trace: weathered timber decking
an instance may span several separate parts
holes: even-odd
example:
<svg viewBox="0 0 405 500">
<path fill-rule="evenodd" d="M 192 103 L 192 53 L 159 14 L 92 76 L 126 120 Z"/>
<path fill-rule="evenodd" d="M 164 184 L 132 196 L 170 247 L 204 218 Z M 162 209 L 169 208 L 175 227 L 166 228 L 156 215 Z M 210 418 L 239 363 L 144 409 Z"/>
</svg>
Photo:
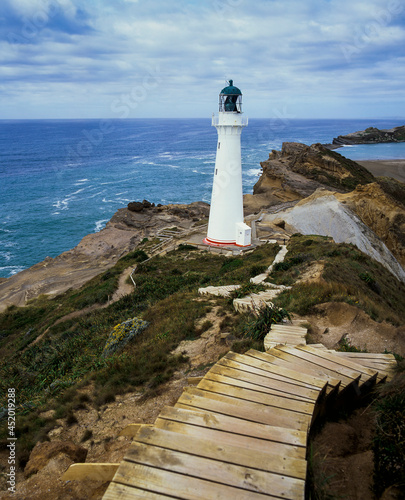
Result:
<svg viewBox="0 0 405 500">
<path fill-rule="evenodd" d="M 89 477 L 105 474 L 106 480 L 111 480 L 103 500 L 132 499 L 215 499 L 219 500 L 272 499 L 303 500 L 305 493 L 307 442 L 310 427 L 319 415 L 325 416 L 343 402 L 352 403 L 366 394 L 377 383 L 391 377 L 395 359 L 392 355 L 330 351 L 321 345 L 289 344 L 303 337 L 303 328 L 289 325 L 273 325 L 271 342 L 280 335 L 283 341 L 278 345 L 271 344 L 267 352 L 251 350 L 242 355 L 230 352 L 218 361 L 203 378 L 193 381 L 195 385 L 186 387 L 174 407 L 165 407 L 153 425 L 132 425 L 123 430 L 122 435 L 133 436 L 134 440 L 121 464 L 99 464 L 89 467 Z M 76 473 L 73 465 L 65 474 L 68 479 L 85 477 L 87 464 L 80 464 Z"/>
<path fill-rule="evenodd" d="M 308 432 L 319 407 L 333 406 L 337 395 L 360 396 L 380 379 L 378 366 L 389 372 L 394 362 L 390 355 L 372 355 L 331 352 L 321 347 L 278 345 L 266 353 L 251 350 L 243 355 L 230 352 L 214 365 L 196 386 L 186 387 L 174 408 L 165 407 L 153 425 L 141 427 L 104 496 L 104 500 L 141 498 L 216 499 L 254 499 L 267 498 L 304 499 L 306 473 L 306 448 Z M 356 389 L 347 393 L 347 387 Z"/>
</svg>

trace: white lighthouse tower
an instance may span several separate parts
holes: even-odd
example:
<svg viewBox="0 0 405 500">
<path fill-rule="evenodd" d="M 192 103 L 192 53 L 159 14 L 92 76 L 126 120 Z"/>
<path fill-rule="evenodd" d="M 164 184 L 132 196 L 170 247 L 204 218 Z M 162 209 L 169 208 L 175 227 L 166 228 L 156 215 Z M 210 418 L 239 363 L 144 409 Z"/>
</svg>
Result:
<svg viewBox="0 0 405 500">
<path fill-rule="evenodd" d="M 243 127 L 247 125 L 247 119 L 242 119 L 242 93 L 230 80 L 229 85 L 222 90 L 219 96 L 219 111 L 218 116 L 213 116 L 211 124 L 217 128 L 218 138 L 213 185 L 207 236 L 204 242 L 213 245 L 226 245 L 249 246 L 251 242 L 251 228 L 244 223 L 242 183 L 241 150 L 241 132 Z"/>
</svg>

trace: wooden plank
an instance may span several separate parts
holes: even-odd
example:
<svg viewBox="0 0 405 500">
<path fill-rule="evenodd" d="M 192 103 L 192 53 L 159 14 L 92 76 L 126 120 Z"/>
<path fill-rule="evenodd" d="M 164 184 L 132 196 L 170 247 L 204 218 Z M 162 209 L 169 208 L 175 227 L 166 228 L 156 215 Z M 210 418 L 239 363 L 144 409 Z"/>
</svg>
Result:
<svg viewBox="0 0 405 500">
<path fill-rule="evenodd" d="M 344 356 L 351 357 L 358 359 L 375 359 L 384 360 L 388 362 L 392 361 L 396 362 L 395 356 L 393 354 L 387 353 L 372 353 L 354 352 L 338 351 L 334 351 L 335 354 Z"/>
<path fill-rule="evenodd" d="M 106 482 L 112 480 L 120 464 L 118 463 L 76 463 L 71 465 L 64 473 L 61 477 L 62 481 L 75 480 L 80 480 L 87 479 Z"/>
<path fill-rule="evenodd" d="M 302 337 L 298 336 L 288 335 L 275 333 L 277 334 L 269 334 L 265 337 L 264 342 L 271 342 L 283 344 L 290 344 L 294 346 L 301 344 L 302 344 Z"/>
<path fill-rule="evenodd" d="M 204 379 L 198 384 L 198 388 L 208 392 L 240 399 L 241 400 L 259 403 L 267 406 L 281 409 L 285 409 L 299 413 L 303 413 L 308 415 L 312 415 L 314 408 L 314 403 L 305 401 L 292 400 L 286 397 L 267 394 L 255 390 L 242 388 L 231 385 Z"/>
<path fill-rule="evenodd" d="M 301 431 L 307 432 L 311 420 L 308 415 L 298 413 L 287 410 L 270 407 L 260 404 L 251 402 L 247 402 L 236 398 L 218 395 L 204 391 L 197 393 L 191 393 L 184 391 L 175 407 L 186 407 L 186 409 L 195 409 L 232 416 L 250 421 L 269 425 L 273 426 L 284 427 Z"/>
<path fill-rule="evenodd" d="M 161 500 L 172 499 L 176 497 L 171 496 L 167 496 L 163 494 L 160 494 L 129 486 L 112 482 L 108 487 L 106 491 L 103 496 L 103 500 L 136 500 L 140 499 Z"/>
<path fill-rule="evenodd" d="M 283 394 L 287 397 L 297 397 L 300 399 L 306 399 L 314 402 L 318 399 L 320 391 L 300 386 L 287 381 L 287 382 L 276 380 L 263 375 L 254 374 L 246 371 L 236 369 L 222 365 L 216 365 L 206 374 L 205 379 L 212 380 L 216 380 L 212 375 L 226 377 L 230 384 L 232 379 L 239 383 L 245 382 L 251 384 L 252 388 L 266 392 L 273 391 L 269 393 L 279 394 Z"/>
<path fill-rule="evenodd" d="M 250 350 L 245 354 L 258 359 L 266 361 L 266 357 L 270 357 L 271 361 L 269 363 L 285 368 L 287 370 L 292 368 L 288 368 L 293 366 L 296 372 L 300 373 L 303 378 L 308 376 L 318 380 L 321 384 L 326 382 L 333 387 L 338 387 L 341 385 L 348 385 L 353 381 L 345 377 L 337 378 L 336 372 L 332 375 L 320 369 L 314 365 L 291 355 L 283 352 L 274 348 L 270 352 L 263 353 L 254 350 Z"/>
<path fill-rule="evenodd" d="M 292 496 L 302 491 L 305 478 L 299 479 L 289 476 L 271 473 L 253 468 L 222 462 L 191 454 L 180 452 L 142 443 L 137 443 L 130 448 L 131 453 L 127 455 L 126 462 L 133 462 L 138 465 L 149 467 L 206 480 L 220 484 L 231 486 L 247 492 L 251 491 L 283 497 Z M 301 461 L 305 468 L 306 463 Z"/>
<path fill-rule="evenodd" d="M 209 441 L 164 430 L 155 428 L 139 434 L 139 439 L 131 445 L 126 454 L 124 460 L 149 465 L 184 474 L 194 475 L 193 472 L 198 471 L 197 476 L 222 483 L 236 486 L 240 468 L 249 468 L 249 471 L 243 470 L 243 477 L 254 470 L 267 474 L 275 474 L 279 476 L 305 480 L 307 464 L 305 460 L 279 456 L 275 453 L 271 453 L 271 449 L 267 452 L 230 445 L 223 446 L 213 441 Z M 209 472 L 211 468 L 215 468 L 215 474 L 225 475 L 227 470 L 237 471 L 236 476 L 231 478 L 229 482 L 225 477 L 213 477 L 213 472 Z M 148 448 L 158 448 L 152 452 L 156 452 L 158 457 L 156 462 L 144 458 L 149 453 Z M 205 469 L 208 475 L 204 475 Z M 243 487 L 240 483 L 237 487 Z"/>
<path fill-rule="evenodd" d="M 306 334 L 304 333 L 292 332 L 277 330 L 270 330 L 270 331 L 266 336 L 266 338 L 283 338 L 283 337 L 287 338 L 296 339 L 297 343 L 301 343 L 305 344 L 306 342 Z"/>
<path fill-rule="evenodd" d="M 303 385 L 315 388 L 322 388 L 325 386 L 325 382 L 324 378 L 320 379 L 317 377 L 307 375 L 291 368 L 281 367 L 271 364 L 275 357 L 268 354 L 253 350 L 250 350 L 243 355 L 230 352 L 224 357 L 219 360 L 218 364 L 223 364 L 228 360 L 240 363 L 244 365 L 260 369 L 272 374 L 272 377 L 281 380 L 289 379 L 298 385 Z"/>
<path fill-rule="evenodd" d="M 204 381 L 218 382 L 223 384 L 230 385 L 241 388 L 250 389 L 267 394 L 286 398 L 297 401 L 305 401 L 310 403 L 315 401 L 305 397 L 299 395 L 288 393 L 275 389 L 262 386 L 241 380 L 233 377 L 229 377 L 225 375 L 220 375 L 211 372 L 211 374 L 205 376 Z"/>
<path fill-rule="evenodd" d="M 377 360 L 369 360 L 363 359 L 365 360 L 356 360 L 357 363 L 361 364 L 366 367 L 370 368 L 377 371 L 389 371 L 393 368 L 392 365 L 385 363 L 386 362 L 381 362 Z"/>
<path fill-rule="evenodd" d="M 150 426 L 154 424 L 142 424 L 138 423 L 140 424 L 130 424 L 120 431 L 119 436 L 135 437 L 139 431 L 143 426 Z"/>
<path fill-rule="evenodd" d="M 322 344 L 318 343 L 320 344 L 308 344 L 311 345 L 313 347 L 325 350 L 328 350 L 328 348 Z"/>
<path fill-rule="evenodd" d="M 187 500 L 201 500 L 202 496 L 206 500 L 266 500 L 277 497 L 244 490 L 230 486 L 212 482 L 196 477 L 187 476 L 169 471 L 140 465 L 135 466 L 127 462 L 123 462 L 117 472 L 116 482 L 123 484 L 136 486 L 138 488 Z"/>
<path fill-rule="evenodd" d="M 340 385 L 345 387 L 353 383 L 353 379 L 347 377 L 337 373 L 333 370 L 329 370 L 325 367 L 322 367 L 302 358 L 281 349 L 281 345 L 273 348 L 268 352 L 275 357 L 273 363 L 282 366 L 289 366 L 293 365 L 295 369 L 327 381 L 332 386 Z M 357 378 L 360 379 L 360 374 Z"/>
<path fill-rule="evenodd" d="M 245 372 L 254 375 L 262 376 L 280 384 L 285 383 L 289 385 L 292 384 L 302 388 L 304 388 L 316 391 L 322 390 L 325 386 L 325 382 L 317 380 L 316 378 L 317 386 L 299 380 L 299 372 L 292 371 L 288 373 L 288 378 L 285 373 L 280 375 L 280 370 L 277 366 L 266 363 L 247 356 L 235 355 L 237 356 L 241 356 L 243 362 L 238 361 L 225 357 L 221 358 L 215 366 L 218 367 L 226 367 Z M 291 378 L 292 375 L 296 378 Z"/>
<path fill-rule="evenodd" d="M 202 377 L 188 377 L 187 380 L 187 384 L 190 385 L 198 385 L 198 383 L 204 378 Z"/>
<path fill-rule="evenodd" d="M 306 333 L 304 332 L 297 332 L 282 330 L 270 330 L 267 336 L 273 337 L 280 337 L 284 336 L 294 338 L 300 339 L 304 339 L 304 343 L 305 343 L 305 339 Z"/>
<path fill-rule="evenodd" d="M 280 346 L 275 348 L 275 349 L 291 355 L 297 358 L 301 359 L 317 366 L 323 370 L 327 370 L 333 373 L 338 374 L 339 378 L 344 377 L 353 381 L 359 379 L 363 371 L 359 369 L 345 367 L 345 364 L 329 359 L 330 353 L 327 353 L 321 350 L 313 349 L 314 353 L 306 349 L 307 346 L 287 347 L 289 346 Z"/>
<path fill-rule="evenodd" d="M 273 331 L 282 331 L 293 332 L 302 333 L 305 335 L 308 331 L 308 329 L 304 327 L 296 326 L 290 325 L 292 326 L 287 325 L 273 324 L 272 326 L 271 324 L 270 332 Z"/>
<path fill-rule="evenodd" d="M 250 437 L 266 441 L 273 441 L 298 447 L 305 448 L 307 443 L 307 433 L 295 430 L 261 424 L 219 414 L 213 415 L 203 412 L 199 413 L 194 411 L 180 409 L 167 406 L 160 412 L 159 418 L 185 423 L 197 426 L 224 431 L 231 433 L 232 436 L 239 435 Z"/>
<path fill-rule="evenodd" d="M 236 446 L 245 449 L 250 449 L 268 453 L 270 449 L 273 454 L 277 454 L 289 458 L 305 460 L 306 447 L 299 447 L 284 443 L 252 437 L 220 430 L 164 419 L 159 417 L 156 421 L 155 426 L 160 429 L 202 439 L 206 441 L 210 441 L 222 446 Z M 177 407 L 176 410 L 181 411 Z"/>
<path fill-rule="evenodd" d="M 319 350 L 310 346 L 297 346 L 298 350 L 310 353 L 314 356 L 326 361 L 331 361 L 331 362 L 352 370 L 354 372 L 358 371 L 368 378 L 372 378 L 376 376 L 376 371 L 368 368 L 350 359 L 338 357 L 334 353 L 326 352 L 322 350 Z"/>
</svg>

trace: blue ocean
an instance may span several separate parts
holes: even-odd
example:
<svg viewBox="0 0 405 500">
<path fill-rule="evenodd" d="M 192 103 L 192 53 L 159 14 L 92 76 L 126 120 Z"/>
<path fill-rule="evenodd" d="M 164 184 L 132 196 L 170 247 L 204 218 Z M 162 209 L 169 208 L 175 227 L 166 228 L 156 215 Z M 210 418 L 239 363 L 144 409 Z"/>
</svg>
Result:
<svg viewBox="0 0 405 500">
<path fill-rule="evenodd" d="M 86 234 L 101 230 L 117 209 L 124 207 L 131 201 L 146 199 L 156 203 L 187 203 L 200 200 L 210 201 L 217 137 L 209 119 L 68 120 L 52 120 L 0 121 L 0 277 L 8 277 L 42 260 L 47 256 L 53 257 L 75 246 Z M 293 141 L 311 144 L 316 142 L 329 143 L 334 137 L 370 127 L 389 128 L 403 124 L 404 120 L 298 120 L 277 118 L 273 119 L 250 119 L 248 127 L 242 131 L 243 188 L 245 193 L 251 192 L 260 172 L 260 162 L 266 160 L 271 149 L 280 149 L 283 141 Z M 405 143 L 380 145 L 361 145 L 342 148 L 337 151 L 354 160 L 405 158 Z"/>
</svg>

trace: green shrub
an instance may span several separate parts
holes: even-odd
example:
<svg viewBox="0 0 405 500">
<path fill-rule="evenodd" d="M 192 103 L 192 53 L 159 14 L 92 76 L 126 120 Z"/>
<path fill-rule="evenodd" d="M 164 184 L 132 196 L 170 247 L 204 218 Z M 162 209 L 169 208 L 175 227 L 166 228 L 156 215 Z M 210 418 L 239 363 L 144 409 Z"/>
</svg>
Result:
<svg viewBox="0 0 405 500">
<path fill-rule="evenodd" d="M 181 243 L 177 248 L 178 251 L 193 251 L 198 250 L 198 248 L 192 245 L 188 244 Z"/>
<path fill-rule="evenodd" d="M 253 277 L 265 273 L 268 267 L 269 266 L 263 265 L 252 265 L 250 269 L 250 276 Z"/>
<path fill-rule="evenodd" d="M 231 293 L 231 297 L 230 299 L 231 303 L 235 298 L 242 298 L 253 293 L 258 293 L 262 291 L 264 291 L 268 289 L 265 285 L 261 284 L 255 284 L 250 282 L 235 290 Z"/>
<path fill-rule="evenodd" d="M 119 262 L 128 262 L 126 261 L 142 262 L 148 259 L 148 256 L 145 251 L 138 249 L 137 250 L 130 252 L 124 256 L 120 258 Z M 147 237 L 146 240 L 147 242 Z"/>
<path fill-rule="evenodd" d="M 289 314 L 285 309 L 277 307 L 273 305 L 263 304 L 263 305 L 255 307 L 252 313 L 253 318 L 245 325 L 244 331 L 244 335 L 246 338 L 250 338 L 254 340 L 263 340 L 265 336 L 269 333 L 272 324 L 280 322 L 285 318 L 291 319 Z"/>
<path fill-rule="evenodd" d="M 227 259 L 222 265 L 219 272 L 222 274 L 227 273 L 236 269 L 243 266 L 244 264 L 243 260 L 241 258 L 237 258 L 229 257 L 231 258 L 227 258 Z"/>
<path fill-rule="evenodd" d="M 405 492 L 405 378 L 405 374 L 403 373 L 396 377 L 392 382 L 383 387 L 381 392 L 374 404 L 376 413 L 377 425 L 376 434 L 373 441 L 374 461 L 375 465 L 374 474 L 374 481 L 376 493 L 379 497 L 385 489 L 391 486 L 396 486 L 400 491 Z"/>
</svg>

